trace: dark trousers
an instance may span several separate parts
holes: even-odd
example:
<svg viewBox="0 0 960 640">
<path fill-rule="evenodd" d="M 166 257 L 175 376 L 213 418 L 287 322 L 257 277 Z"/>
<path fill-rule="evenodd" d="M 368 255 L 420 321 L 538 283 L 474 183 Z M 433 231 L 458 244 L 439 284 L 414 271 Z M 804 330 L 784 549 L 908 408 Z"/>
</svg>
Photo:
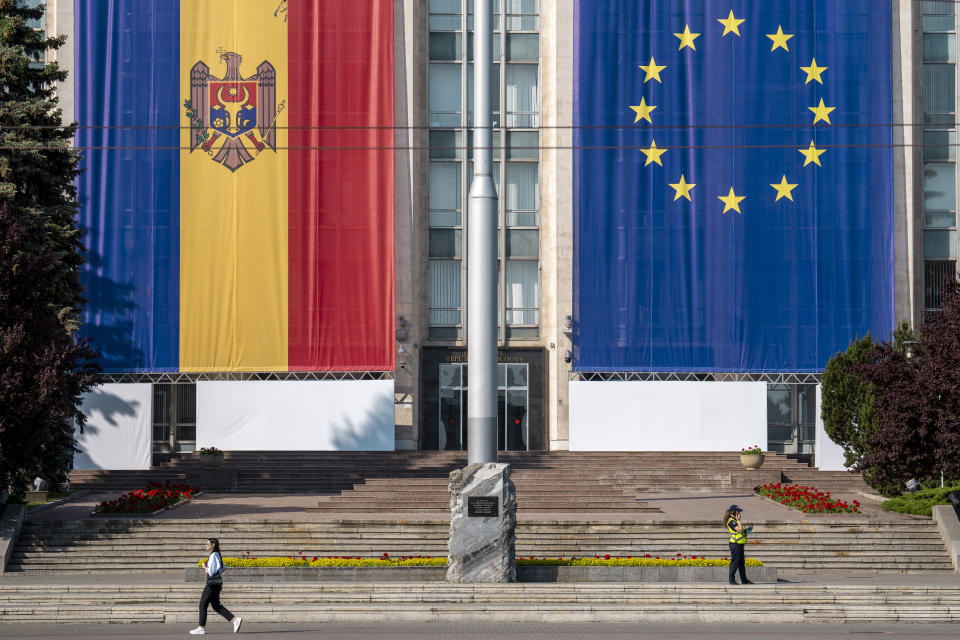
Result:
<svg viewBox="0 0 960 640">
<path fill-rule="evenodd" d="M 199 607 L 199 626 L 204 627 L 206 623 L 208 605 L 212 606 L 214 610 L 228 621 L 232 620 L 234 616 L 229 611 L 220 601 L 220 596 L 222 585 L 214 585 L 208 584 L 203 591 Z"/>
<path fill-rule="evenodd" d="M 745 556 L 744 549 L 745 545 L 729 542 L 730 552 L 729 577 L 729 583 L 735 583 L 735 577 L 738 569 L 742 584 L 747 581 L 745 562 Z"/>
</svg>

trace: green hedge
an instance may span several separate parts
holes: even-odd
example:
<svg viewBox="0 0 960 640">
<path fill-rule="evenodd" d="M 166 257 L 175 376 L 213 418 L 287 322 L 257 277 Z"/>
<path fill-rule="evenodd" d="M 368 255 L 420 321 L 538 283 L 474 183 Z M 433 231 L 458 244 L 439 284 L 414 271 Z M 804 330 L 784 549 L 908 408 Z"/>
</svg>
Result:
<svg viewBox="0 0 960 640">
<path fill-rule="evenodd" d="M 395 560 L 378 558 L 324 558 L 298 557 L 236 558 L 222 558 L 226 567 L 339 567 L 436 566 L 446 566 L 447 558 L 403 558 Z M 608 558 L 516 558 L 517 566 L 714 566 L 728 566 L 730 560 L 719 558 L 680 558 L 612 557 Z M 761 561 L 748 558 L 745 565 L 755 567 L 764 566 Z M 199 561 L 198 566 L 202 565 L 203 561 Z"/>
<path fill-rule="evenodd" d="M 960 486 L 949 487 L 921 490 L 914 493 L 906 494 L 893 498 L 882 503 L 882 509 L 908 514 L 931 516 L 933 505 L 952 505 L 947 495 L 953 491 L 960 491 Z"/>
</svg>

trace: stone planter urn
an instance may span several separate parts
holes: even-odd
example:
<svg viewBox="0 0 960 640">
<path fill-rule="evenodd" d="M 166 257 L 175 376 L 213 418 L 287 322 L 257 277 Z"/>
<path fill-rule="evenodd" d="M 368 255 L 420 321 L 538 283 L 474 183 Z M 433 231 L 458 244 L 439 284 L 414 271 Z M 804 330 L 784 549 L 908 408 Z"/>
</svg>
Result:
<svg viewBox="0 0 960 640">
<path fill-rule="evenodd" d="M 219 467 L 223 463 L 224 457 L 223 455 L 198 454 L 198 458 L 202 466 L 207 467 Z"/>
<path fill-rule="evenodd" d="M 765 458 L 764 454 L 742 454 L 739 456 L 742 464 L 747 470 L 754 470 L 758 469 L 763 465 Z"/>
</svg>

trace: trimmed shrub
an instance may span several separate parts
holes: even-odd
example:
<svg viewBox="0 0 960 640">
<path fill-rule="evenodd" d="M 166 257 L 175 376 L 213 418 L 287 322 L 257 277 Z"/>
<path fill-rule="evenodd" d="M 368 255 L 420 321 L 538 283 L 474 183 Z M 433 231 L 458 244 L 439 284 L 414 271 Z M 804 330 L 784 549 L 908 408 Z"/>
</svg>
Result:
<svg viewBox="0 0 960 640">
<path fill-rule="evenodd" d="M 960 491 L 960 486 L 949 487 L 920 490 L 915 493 L 907 494 L 885 501 L 881 506 L 885 510 L 908 514 L 931 516 L 933 505 L 952 505 L 948 495 L 953 491 Z"/>
</svg>

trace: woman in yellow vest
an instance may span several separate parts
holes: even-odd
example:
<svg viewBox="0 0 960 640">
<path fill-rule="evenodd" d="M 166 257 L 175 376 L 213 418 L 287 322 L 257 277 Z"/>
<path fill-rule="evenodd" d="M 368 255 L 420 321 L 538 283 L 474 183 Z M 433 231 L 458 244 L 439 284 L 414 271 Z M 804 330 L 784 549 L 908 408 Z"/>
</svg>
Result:
<svg viewBox="0 0 960 640">
<path fill-rule="evenodd" d="M 742 584 L 753 584 L 747 578 L 746 572 L 744 547 L 746 543 L 749 528 L 742 525 L 741 520 L 742 509 L 736 505 L 731 505 L 724 514 L 723 520 L 730 534 L 729 543 L 730 553 L 729 576 L 729 583 L 733 585 L 737 584 L 735 577 L 738 570 Z"/>
</svg>

